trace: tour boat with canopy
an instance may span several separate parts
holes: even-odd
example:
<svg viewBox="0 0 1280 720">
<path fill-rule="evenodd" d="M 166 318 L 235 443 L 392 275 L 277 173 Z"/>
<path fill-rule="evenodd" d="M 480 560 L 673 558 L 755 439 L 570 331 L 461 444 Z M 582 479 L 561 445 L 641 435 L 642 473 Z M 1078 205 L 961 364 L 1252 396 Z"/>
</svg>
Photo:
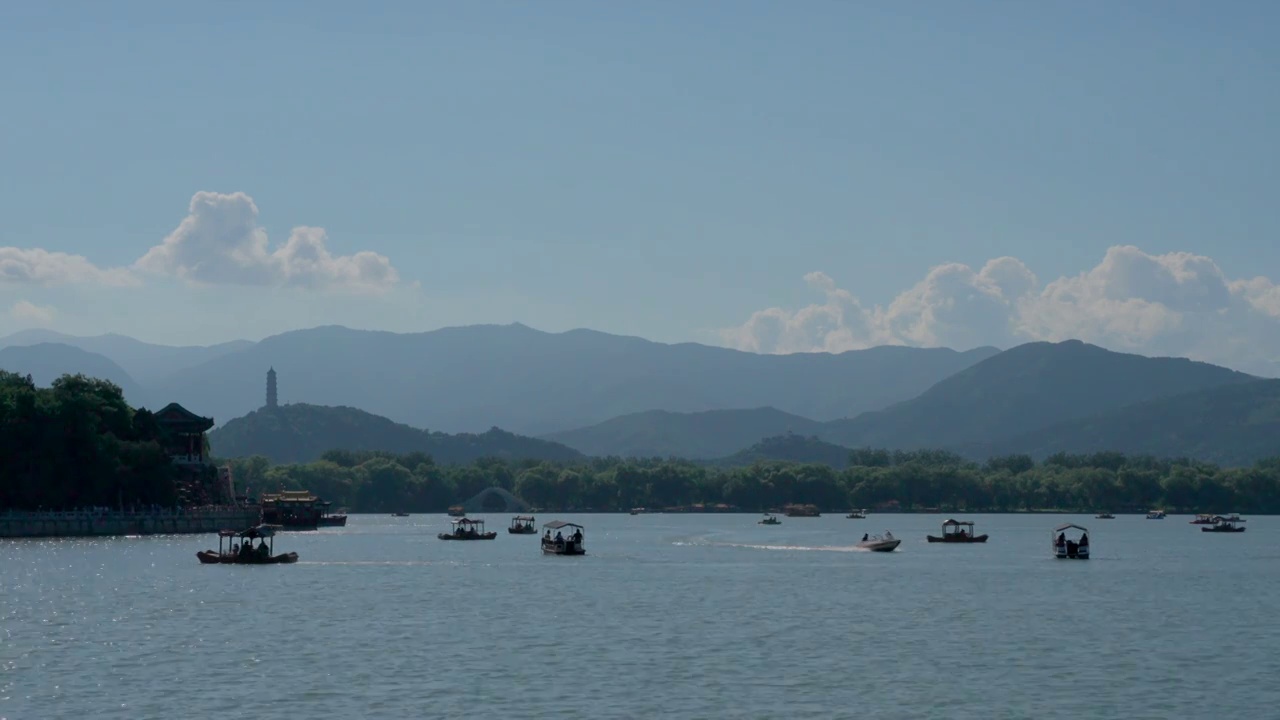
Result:
<svg viewBox="0 0 1280 720">
<path fill-rule="evenodd" d="M 556 520 L 547 523 L 543 526 L 546 530 L 541 542 L 542 552 L 546 554 L 561 555 L 586 555 L 585 548 L 583 542 L 583 526 L 569 522 Z M 572 528 L 573 532 L 567 537 L 563 535 L 565 528 Z M 556 533 L 553 538 L 551 534 L 552 530 Z"/>
<path fill-rule="evenodd" d="M 975 536 L 974 529 L 974 523 L 970 521 L 959 521 L 949 518 L 942 526 L 943 536 L 928 535 L 927 540 L 931 543 L 985 543 L 989 537 L 985 534 Z"/>
<path fill-rule="evenodd" d="M 285 564 L 296 563 L 299 555 L 295 552 L 273 555 L 273 539 L 279 526 L 259 525 L 242 531 L 224 530 L 218 532 L 219 542 L 218 551 L 206 550 L 195 553 L 202 564 Z M 252 546 L 255 539 L 260 543 L 256 547 Z"/>
<path fill-rule="evenodd" d="M 1201 532 L 1234 533 L 1243 532 L 1247 529 L 1238 523 L 1246 522 L 1237 515 L 1231 516 L 1214 516 L 1214 522 L 1211 526 L 1201 527 Z"/>
<path fill-rule="evenodd" d="M 1059 559 L 1088 559 L 1090 554 L 1088 534 L 1087 528 L 1073 524 L 1065 524 L 1057 527 L 1052 532 L 1054 556 Z M 1067 537 L 1067 531 L 1079 531 L 1079 535 L 1073 540 Z"/>
<path fill-rule="evenodd" d="M 512 519 L 511 524 L 508 529 L 508 533 L 513 534 L 536 534 L 535 517 L 531 516 L 517 516 Z"/>
<path fill-rule="evenodd" d="M 454 529 L 449 533 L 438 533 L 439 540 L 494 540 L 498 533 L 491 531 L 486 533 L 483 520 L 474 520 L 463 517 L 450 521 Z"/>
</svg>

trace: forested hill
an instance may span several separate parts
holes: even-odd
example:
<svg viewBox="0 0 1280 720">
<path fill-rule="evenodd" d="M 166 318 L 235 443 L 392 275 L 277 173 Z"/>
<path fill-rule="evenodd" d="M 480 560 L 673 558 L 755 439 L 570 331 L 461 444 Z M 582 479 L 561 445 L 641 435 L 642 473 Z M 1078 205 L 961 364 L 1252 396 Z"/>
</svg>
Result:
<svg viewBox="0 0 1280 720">
<path fill-rule="evenodd" d="M 480 434 L 449 434 L 418 429 L 352 407 L 333 407 L 304 404 L 288 404 L 272 409 L 264 408 L 226 423 L 209 434 L 211 449 L 216 457 L 228 458 L 261 455 L 276 463 L 310 462 L 318 459 L 328 450 L 381 451 L 403 454 L 416 452 L 429 454 L 437 464 L 469 463 L 481 458 L 492 457 L 519 460 L 573 461 L 583 458 L 581 453 L 558 443 L 517 435 L 495 428 Z"/>
</svg>

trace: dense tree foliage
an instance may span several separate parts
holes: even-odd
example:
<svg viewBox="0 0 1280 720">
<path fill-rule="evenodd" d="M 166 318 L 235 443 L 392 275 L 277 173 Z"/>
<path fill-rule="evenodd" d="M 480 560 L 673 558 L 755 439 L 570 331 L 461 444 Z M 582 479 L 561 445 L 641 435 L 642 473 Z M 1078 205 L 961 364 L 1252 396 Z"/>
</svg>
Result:
<svg viewBox="0 0 1280 720">
<path fill-rule="evenodd" d="M 174 468 L 160 441 L 162 432 L 153 414 L 144 409 L 134 410 L 125 402 L 119 385 L 81 375 L 63 375 L 48 388 L 37 388 L 31 377 L 0 370 L 0 508 L 25 509 L 162 504 L 168 507 L 180 501 Z"/>
<path fill-rule="evenodd" d="M 613 511 L 634 507 L 663 508 L 724 504 L 753 512 L 794 504 L 814 504 L 829 512 L 852 507 L 984 511 L 1060 510 L 1065 511 L 1139 511 L 1158 506 L 1170 511 L 1280 513 L 1280 459 L 1258 463 L 1255 467 L 1226 469 L 1191 460 L 1163 460 L 1110 453 L 1055 455 L 1040 464 L 1023 455 L 996 457 L 980 465 L 944 451 L 853 450 L 846 470 L 837 470 L 828 465 L 769 461 L 724 470 L 676 460 L 596 459 L 577 463 L 517 462 L 489 459 L 466 465 L 441 466 L 422 452 L 404 455 L 376 452 L 331 451 L 319 462 L 273 466 L 261 456 L 229 461 L 239 486 L 252 491 L 304 488 L 355 512 L 439 512 L 495 484 L 508 490 L 541 509 Z"/>
</svg>

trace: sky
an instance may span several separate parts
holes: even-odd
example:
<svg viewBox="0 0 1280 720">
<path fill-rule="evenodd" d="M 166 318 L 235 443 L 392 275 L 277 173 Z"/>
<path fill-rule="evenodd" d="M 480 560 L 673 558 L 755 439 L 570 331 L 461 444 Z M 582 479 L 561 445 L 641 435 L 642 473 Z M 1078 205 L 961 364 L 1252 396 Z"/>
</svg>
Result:
<svg viewBox="0 0 1280 720">
<path fill-rule="evenodd" d="M 328 324 L 408 332 L 455 325 L 520 322 L 551 332 L 583 327 L 667 342 L 694 341 L 762 352 L 839 351 L 888 343 L 959 348 L 1078 338 L 1117 350 L 1192 357 L 1260 373 L 1280 374 L 1280 143 L 1280 46 L 1273 42 L 1280 4 L 1139 1 L 1121 3 L 726 1 L 379 2 L 78 2 L 5 4 L 0 17 L 0 335 L 36 326 L 79 335 L 115 332 L 165 344 L 206 344 Z"/>
</svg>

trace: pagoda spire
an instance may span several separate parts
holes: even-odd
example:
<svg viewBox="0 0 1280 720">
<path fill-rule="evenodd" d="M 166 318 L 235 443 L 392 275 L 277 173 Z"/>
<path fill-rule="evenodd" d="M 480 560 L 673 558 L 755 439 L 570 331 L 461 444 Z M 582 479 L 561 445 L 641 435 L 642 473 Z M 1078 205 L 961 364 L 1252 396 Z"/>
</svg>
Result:
<svg viewBox="0 0 1280 720">
<path fill-rule="evenodd" d="M 268 369 L 267 377 L 266 400 L 266 408 L 270 409 L 274 409 L 278 407 L 277 381 L 277 374 L 273 367 Z"/>
</svg>

